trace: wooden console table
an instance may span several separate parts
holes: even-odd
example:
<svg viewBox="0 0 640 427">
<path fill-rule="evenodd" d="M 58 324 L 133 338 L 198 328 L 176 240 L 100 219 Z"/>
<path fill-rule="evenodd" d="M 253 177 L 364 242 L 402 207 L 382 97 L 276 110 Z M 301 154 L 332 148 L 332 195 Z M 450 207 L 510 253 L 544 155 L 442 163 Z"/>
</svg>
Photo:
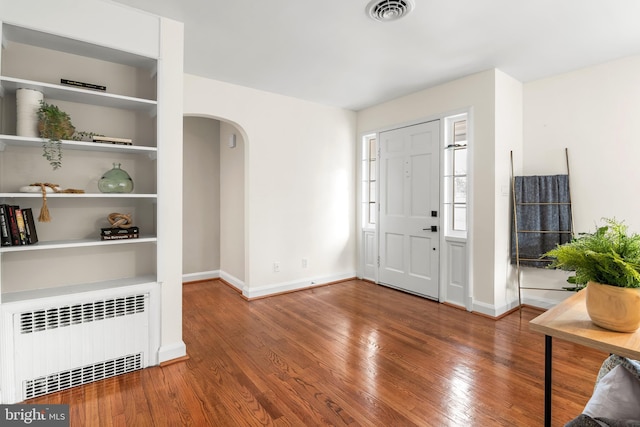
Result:
<svg viewBox="0 0 640 427">
<path fill-rule="evenodd" d="M 632 359 L 640 360 L 640 330 L 633 333 L 622 333 L 609 331 L 593 324 L 587 314 L 585 302 L 586 291 L 580 291 L 534 319 L 530 321 L 530 330 L 545 334 L 545 427 L 551 427 L 552 364 L 552 341 L 553 337 Z"/>
</svg>

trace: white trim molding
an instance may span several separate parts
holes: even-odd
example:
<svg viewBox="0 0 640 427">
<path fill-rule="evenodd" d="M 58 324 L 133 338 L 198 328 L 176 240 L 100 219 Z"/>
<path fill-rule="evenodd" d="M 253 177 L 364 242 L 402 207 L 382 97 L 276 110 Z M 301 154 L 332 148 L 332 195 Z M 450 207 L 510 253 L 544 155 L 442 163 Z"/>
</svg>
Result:
<svg viewBox="0 0 640 427">
<path fill-rule="evenodd" d="M 230 285 L 238 290 L 238 291 L 243 292 L 245 285 L 244 281 L 241 280 L 232 275 L 227 273 L 223 271 L 220 271 L 219 278 L 223 280 Z"/>
<path fill-rule="evenodd" d="M 260 286 L 245 286 L 242 291 L 243 295 L 249 299 L 264 297 L 284 293 L 325 285 L 335 282 L 347 280 L 356 277 L 356 271 L 328 276 L 311 278 L 304 280 Z"/>
<path fill-rule="evenodd" d="M 166 345 L 160 347 L 158 353 L 158 363 L 161 363 L 186 356 L 186 344 L 182 341 L 177 342 Z"/>
<path fill-rule="evenodd" d="M 182 274 L 182 279 L 183 283 L 215 279 L 220 278 L 221 274 L 220 270 L 215 270 L 213 271 L 195 273 Z"/>
</svg>

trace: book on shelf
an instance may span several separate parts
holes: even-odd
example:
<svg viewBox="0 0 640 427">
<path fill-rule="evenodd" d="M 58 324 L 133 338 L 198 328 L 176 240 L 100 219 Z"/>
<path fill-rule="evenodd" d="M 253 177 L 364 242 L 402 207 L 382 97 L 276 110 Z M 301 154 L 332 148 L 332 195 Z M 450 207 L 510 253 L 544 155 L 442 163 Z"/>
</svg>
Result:
<svg viewBox="0 0 640 427">
<path fill-rule="evenodd" d="M 20 246 L 20 236 L 18 228 L 16 215 L 15 211 L 18 206 L 9 205 L 5 205 L 7 211 L 7 215 L 9 222 L 9 231 L 11 238 L 11 242 L 12 246 Z"/>
<path fill-rule="evenodd" d="M 75 80 L 65 79 L 61 78 L 60 81 L 62 85 L 72 86 L 81 88 L 86 89 L 101 91 L 106 91 L 106 86 L 89 83 L 77 81 Z"/>
<path fill-rule="evenodd" d="M 6 210 L 6 205 L 0 203 L 0 246 L 11 246 L 12 242 L 9 227 L 9 219 Z"/>
<path fill-rule="evenodd" d="M 139 228 L 136 226 L 125 228 L 101 228 L 101 240 L 109 240 L 130 239 L 139 237 Z"/>
<path fill-rule="evenodd" d="M 33 244 L 38 242 L 38 238 L 34 219 L 32 209 L 30 208 L 21 209 L 22 211 L 25 223 L 27 238 L 27 244 Z"/>
<path fill-rule="evenodd" d="M 131 138 L 125 138 L 115 137 L 103 136 L 93 135 L 92 138 L 93 142 L 100 143 L 114 144 L 121 145 L 133 145 L 132 140 Z"/>
<path fill-rule="evenodd" d="M 132 227 L 124 228 L 101 228 L 101 235 L 111 236 L 112 235 L 121 235 L 126 234 L 139 233 L 139 227 L 135 226 L 130 226 Z"/>
<path fill-rule="evenodd" d="M 15 210 L 15 213 L 18 230 L 20 245 L 28 245 L 26 227 L 23 214 L 21 209 L 18 206 Z"/>
<path fill-rule="evenodd" d="M 38 237 L 31 207 L 22 209 L 19 206 L 4 204 L 0 205 L 0 236 L 1 246 L 16 246 L 32 244 L 38 242 Z"/>
<path fill-rule="evenodd" d="M 108 235 L 103 235 L 101 236 L 101 240 L 115 240 L 130 239 L 134 239 L 139 237 L 139 233 L 132 233 L 128 234 Z"/>
</svg>

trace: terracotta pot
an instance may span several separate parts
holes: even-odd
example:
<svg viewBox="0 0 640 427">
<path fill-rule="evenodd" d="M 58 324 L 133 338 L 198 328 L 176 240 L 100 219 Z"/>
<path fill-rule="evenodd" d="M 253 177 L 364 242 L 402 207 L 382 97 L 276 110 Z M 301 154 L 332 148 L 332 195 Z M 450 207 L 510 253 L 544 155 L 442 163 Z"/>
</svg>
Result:
<svg viewBox="0 0 640 427">
<path fill-rule="evenodd" d="M 625 288 L 614 286 L 606 285 L 594 282 L 589 282 L 586 289 L 586 303 L 587 311 L 593 323 L 603 328 L 614 331 L 621 332 L 635 332 L 640 326 L 640 288 Z"/>
</svg>

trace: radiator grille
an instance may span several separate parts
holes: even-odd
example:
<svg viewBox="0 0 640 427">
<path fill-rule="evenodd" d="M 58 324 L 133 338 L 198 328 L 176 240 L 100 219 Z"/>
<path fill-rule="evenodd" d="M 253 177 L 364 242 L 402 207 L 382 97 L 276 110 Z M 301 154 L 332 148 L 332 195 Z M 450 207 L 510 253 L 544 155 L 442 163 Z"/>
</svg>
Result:
<svg viewBox="0 0 640 427">
<path fill-rule="evenodd" d="M 140 294 L 90 302 L 47 309 L 37 310 L 20 313 L 20 333 L 26 334 L 78 324 L 102 320 L 104 319 L 141 313 L 145 311 L 145 294 Z"/>
<path fill-rule="evenodd" d="M 24 398 L 28 399 L 63 390 L 76 386 L 134 371 L 143 368 L 142 363 L 142 353 L 129 355 L 118 358 L 60 372 L 24 381 Z"/>
</svg>

